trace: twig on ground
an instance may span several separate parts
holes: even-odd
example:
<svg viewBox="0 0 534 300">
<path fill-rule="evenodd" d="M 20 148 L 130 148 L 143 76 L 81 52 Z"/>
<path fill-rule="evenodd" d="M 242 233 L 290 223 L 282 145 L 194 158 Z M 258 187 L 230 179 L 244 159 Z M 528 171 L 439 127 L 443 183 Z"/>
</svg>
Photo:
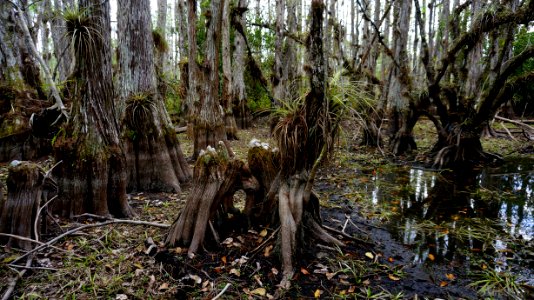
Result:
<svg viewBox="0 0 534 300">
<path fill-rule="evenodd" d="M 10 267 L 15 268 L 29 269 L 34 270 L 42 270 L 55 271 L 59 271 L 59 270 L 55 268 L 41 267 L 37 267 L 18 265 L 10 265 Z"/>
<path fill-rule="evenodd" d="M 341 231 L 343 233 L 345 233 L 345 230 L 347 226 L 350 219 L 350 217 L 346 215 L 346 219 Z"/>
<path fill-rule="evenodd" d="M 373 246 L 373 244 L 369 242 L 359 239 L 345 233 L 330 227 L 326 225 L 322 225 L 323 228 L 334 233 L 340 234 L 340 235 L 344 237 L 352 240 L 355 241 L 366 244 L 366 245 Z"/>
<path fill-rule="evenodd" d="M 35 240 L 38 241 L 39 241 L 39 233 L 38 228 L 40 217 L 40 215 L 43 209 L 50 203 L 58 197 L 56 194 L 54 197 L 53 197 L 49 200 L 43 205 L 38 209 L 34 222 L 34 228 Z"/>
<path fill-rule="evenodd" d="M 226 291 L 230 286 L 232 284 L 228 283 L 227 283 L 225 287 L 223 288 L 219 294 L 218 294 L 213 298 L 211 299 L 214 300 L 215 300 L 221 297 Z"/>
<path fill-rule="evenodd" d="M 0 233 L 0 237 L 1 236 L 9 237 L 25 241 L 27 241 L 41 245 L 45 245 L 45 243 L 29 238 L 17 235 L 10 234 L 4 233 Z M 51 246 L 51 248 L 61 251 L 65 252 L 66 251 L 62 249 L 54 246 Z"/>
</svg>

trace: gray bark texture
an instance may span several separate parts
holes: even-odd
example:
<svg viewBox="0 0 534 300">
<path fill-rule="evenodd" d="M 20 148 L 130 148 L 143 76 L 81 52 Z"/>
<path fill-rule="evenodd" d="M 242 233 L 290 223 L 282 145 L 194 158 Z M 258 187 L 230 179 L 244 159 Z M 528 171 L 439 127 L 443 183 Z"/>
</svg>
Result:
<svg viewBox="0 0 534 300">
<path fill-rule="evenodd" d="M 163 100 L 157 90 L 157 81 L 154 64 L 154 55 L 151 28 L 150 15 L 145 13 L 150 7 L 150 0 L 133 0 L 129 1 L 119 0 L 119 10 L 123 13 L 119 14 L 119 66 L 120 97 L 125 106 L 125 112 L 122 118 L 122 129 L 127 161 L 128 173 L 128 189 L 138 191 L 157 191 L 180 192 L 180 182 L 184 182 L 190 178 L 189 168 L 181 150 Z"/>
<path fill-rule="evenodd" d="M 212 0 L 210 7 L 210 15 L 208 23 L 206 42 L 206 56 L 202 70 L 204 81 L 201 100 L 199 109 L 194 121 L 194 158 L 198 157 L 199 151 L 209 146 L 213 147 L 220 141 L 227 142 L 223 116 L 223 110 L 220 103 L 219 90 L 219 73 L 220 51 L 222 17 L 223 5 L 225 0 Z"/>
<path fill-rule="evenodd" d="M 81 26 L 71 23 L 70 38 L 74 43 L 76 63 L 73 79 L 73 90 L 72 119 L 63 131 L 67 134 L 58 137 L 54 145 L 56 161 L 64 161 L 55 169 L 59 187 L 58 198 L 53 204 L 53 210 L 64 216 L 78 215 L 87 212 L 101 215 L 132 216 L 133 212 L 127 202 L 126 193 L 127 176 L 125 154 L 120 142 L 119 127 L 116 119 L 114 97 L 112 82 L 111 53 L 111 31 L 109 11 L 109 3 L 98 0 L 79 0 Z"/>
</svg>

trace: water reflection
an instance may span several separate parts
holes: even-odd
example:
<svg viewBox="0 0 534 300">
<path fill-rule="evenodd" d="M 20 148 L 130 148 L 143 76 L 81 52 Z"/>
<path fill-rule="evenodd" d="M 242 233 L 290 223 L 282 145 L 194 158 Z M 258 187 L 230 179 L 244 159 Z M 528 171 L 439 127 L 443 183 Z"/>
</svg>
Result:
<svg viewBox="0 0 534 300">
<path fill-rule="evenodd" d="M 416 254 L 415 262 L 419 263 L 427 261 L 429 257 L 438 261 L 442 260 L 463 266 L 473 255 L 465 255 L 476 253 L 493 258 L 496 266 L 504 268 L 510 264 L 510 258 L 514 241 L 521 240 L 526 241 L 534 239 L 534 159 L 519 161 L 511 161 L 500 167 L 458 172 L 439 172 L 421 169 L 402 167 L 392 171 L 375 173 L 370 182 L 365 182 L 359 186 L 364 189 L 374 205 L 388 206 L 399 213 L 396 217 L 390 219 L 390 227 L 400 241 L 413 248 Z"/>
</svg>

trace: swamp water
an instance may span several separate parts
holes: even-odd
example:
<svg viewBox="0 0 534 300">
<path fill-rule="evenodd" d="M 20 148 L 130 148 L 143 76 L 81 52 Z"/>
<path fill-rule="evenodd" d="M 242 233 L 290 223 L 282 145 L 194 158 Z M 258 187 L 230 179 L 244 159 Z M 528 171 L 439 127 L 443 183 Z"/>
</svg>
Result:
<svg viewBox="0 0 534 300">
<path fill-rule="evenodd" d="M 396 240 L 415 252 L 413 264 L 442 263 L 464 269 L 467 275 L 487 270 L 512 274 L 520 282 L 534 287 L 534 158 L 519 160 L 513 160 L 497 167 L 491 167 L 463 172 L 452 172 L 429 170 L 403 166 L 377 168 L 365 176 L 350 176 L 344 180 L 348 189 L 345 196 L 355 193 L 359 194 L 359 212 L 372 218 L 381 219 Z"/>
</svg>

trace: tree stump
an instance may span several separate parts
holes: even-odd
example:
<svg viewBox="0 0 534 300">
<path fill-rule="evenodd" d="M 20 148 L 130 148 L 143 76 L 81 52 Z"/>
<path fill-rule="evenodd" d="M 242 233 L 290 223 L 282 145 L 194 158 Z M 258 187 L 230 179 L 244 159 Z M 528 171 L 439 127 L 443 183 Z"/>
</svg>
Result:
<svg viewBox="0 0 534 300">
<path fill-rule="evenodd" d="M 34 225 L 40 205 L 41 198 L 44 179 L 44 175 L 39 166 L 29 162 L 22 162 L 14 161 L 9 168 L 9 174 L 6 182 L 8 194 L 0 209 L 0 232 L 16 235 L 33 239 L 37 239 L 37 234 L 35 231 Z M 18 247 L 29 251 L 32 247 L 32 242 L 11 238 L 7 239 L 7 247 Z M 3 238 L 2 243 L 6 240 Z"/>
<path fill-rule="evenodd" d="M 180 243 L 189 247 L 188 254 L 191 258 L 204 243 L 207 229 L 209 225 L 214 241 L 219 241 L 218 230 L 227 223 L 229 214 L 236 215 L 241 213 L 233 205 L 233 196 L 237 190 L 243 189 L 248 190 L 254 190 L 256 185 L 245 165 L 242 161 L 231 158 L 225 145 L 222 141 L 217 145 L 217 149 L 208 146 L 206 150 L 201 151 L 195 165 L 193 177 L 193 185 L 185 206 L 171 227 L 166 239 L 166 244 L 172 246 Z"/>
</svg>

